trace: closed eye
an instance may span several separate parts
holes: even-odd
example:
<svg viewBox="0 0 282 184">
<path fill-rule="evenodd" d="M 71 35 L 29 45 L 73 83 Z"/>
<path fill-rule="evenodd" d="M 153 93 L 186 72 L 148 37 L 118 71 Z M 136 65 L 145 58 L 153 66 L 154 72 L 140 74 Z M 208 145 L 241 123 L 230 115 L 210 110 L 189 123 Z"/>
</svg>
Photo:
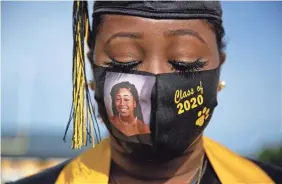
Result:
<svg viewBox="0 0 282 184">
<path fill-rule="evenodd" d="M 203 61 L 200 59 L 198 59 L 192 62 L 187 62 L 172 60 L 168 61 L 176 71 L 185 72 L 193 72 L 198 71 L 204 68 L 208 63 L 207 61 Z"/>
<path fill-rule="evenodd" d="M 198 59 L 192 62 L 190 61 L 184 61 L 170 60 L 168 61 L 175 70 L 181 72 L 193 72 L 198 71 L 204 68 L 208 63 L 207 61 L 203 61 L 200 59 Z M 109 61 L 103 62 L 103 64 L 112 68 L 123 70 L 133 70 L 143 61 L 134 61 L 124 62 L 118 61 L 115 59 L 111 58 L 111 61 Z"/>
<path fill-rule="evenodd" d="M 102 63 L 107 66 L 112 68 L 119 69 L 123 70 L 123 69 L 127 70 L 131 70 L 137 67 L 137 65 L 138 65 L 142 62 L 140 61 L 134 61 L 124 62 L 118 61 L 112 58 L 111 57 L 111 61 L 106 61 Z"/>
</svg>

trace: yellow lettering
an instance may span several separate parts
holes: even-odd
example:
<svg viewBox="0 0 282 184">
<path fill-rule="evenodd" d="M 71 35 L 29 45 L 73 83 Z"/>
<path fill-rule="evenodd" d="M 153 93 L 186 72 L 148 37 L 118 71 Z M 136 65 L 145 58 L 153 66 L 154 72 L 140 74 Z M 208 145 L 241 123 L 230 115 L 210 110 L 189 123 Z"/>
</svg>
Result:
<svg viewBox="0 0 282 184">
<path fill-rule="evenodd" d="M 180 98 L 180 93 L 179 95 L 180 91 L 178 89 L 175 93 L 175 97 L 174 100 L 175 104 L 179 103 L 181 99 Z"/>
<path fill-rule="evenodd" d="M 185 111 L 189 111 L 190 110 L 190 106 L 191 106 L 189 101 L 187 99 L 184 103 L 184 107 Z"/>
<path fill-rule="evenodd" d="M 196 108 L 198 105 L 197 106 L 197 101 L 195 97 L 193 97 L 193 99 L 192 97 L 190 101 L 192 104 L 192 109 Z"/>
<path fill-rule="evenodd" d="M 201 85 L 197 86 L 197 91 L 201 93 L 202 95 L 203 93 L 203 89 L 202 82 L 200 80 L 200 84 Z"/>
<path fill-rule="evenodd" d="M 177 106 L 177 107 L 179 110 L 178 109 L 178 114 L 180 114 L 184 113 L 183 104 L 181 103 L 180 102 Z"/>
<path fill-rule="evenodd" d="M 193 97 L 190 99 L 183 101 L 185 102 L 181 102 L 179 101 L 185 97 L 183 96 L 188 94 L 184 92 L 183 95 L 181 90 L 177 90 L 175 94 L 175 102 L 177 102 L 176 105 L 177 103 L 178 114 L 182 114 L 183 113 L 191 110 L 197 108 L 197 107 L 202 105 L 204 101 L 203 95 L 201 95 L 201 94 L 195 97 Z M 182 95 L 182 96 L 180 95 L 181 93 Z"/>
<path fill-rule="evenodd" d="M 191 91 L 191 95 L 195 94 L 194 93 L 194 89 L 192 87 Z"/>
<path fill-rule="evenodd" d="M 202 105 L 204 100 L 203 101 L 203 96 L 202 95 L 198 95 L 197 100 L 198 104 L 201 105 Z"/>
<path fill-rule="evenodd" d="M 186 93 L 189 91 L 184 91 L 181 99 L 187 98 L 189 95 Z"/>
<path fill-rule="evenodd" d="M 175 92 L 174 101 L 177 106 L 178 112 L 179 115 L 185 112 L 195 108 L 203 104 L 204 100 L 203 95 L 203 88 L 201 80 L 200 83 L 197 87 L 186 90 L 187 91 L 177 90 Z M 189 97 L 194 95 L 197 94 L 198 92 L 198 95 L 194 97 L 190 98 Z M 185 100 L 183 103 L 182 100 Z"/>
</svg>

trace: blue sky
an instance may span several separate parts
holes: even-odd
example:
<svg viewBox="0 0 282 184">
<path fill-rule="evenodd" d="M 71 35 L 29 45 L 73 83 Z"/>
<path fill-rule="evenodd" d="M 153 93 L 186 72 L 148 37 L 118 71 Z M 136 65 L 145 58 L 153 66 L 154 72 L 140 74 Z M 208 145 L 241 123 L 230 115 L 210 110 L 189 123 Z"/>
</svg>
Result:
<svg viewBox="0 0 282 184">
<path fill-rule="evenodd" d="M 72 2 L 2 2 L 2 33 L 1 77 L 2 133 L 15 131 L 19 129 L 45 134 L 63 134 L 69 114 L 71 104 L 72 38 Z M 282 57 L 282 2 L 224 2 L 223 6 L 227 45 L 227 59 L 222 71 L 222 77 L 227 83 L 227 87 L 219 94 L 219 103 L 212 120 L 206 131 L 206 135 L 227 146 L 234 151 L 245 154 L 251 153 L 264 144 L 282 141 L 281 99 Z"/>
</svg>

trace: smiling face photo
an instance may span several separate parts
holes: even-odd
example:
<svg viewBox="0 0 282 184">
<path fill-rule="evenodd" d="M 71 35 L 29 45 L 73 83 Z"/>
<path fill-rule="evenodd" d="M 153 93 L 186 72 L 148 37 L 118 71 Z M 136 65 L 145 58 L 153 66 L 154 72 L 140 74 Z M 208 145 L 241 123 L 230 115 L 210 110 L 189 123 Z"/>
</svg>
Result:
<svg viewBox="0 0 282 184">
<path fill-rule="evenodd" d="M 114 95 L 115 101 L 115 107 L 117 110 L 120 116 L 125 118 L 128 117 L 133 117 L 134 115 L 134 110 L 136 107 L 136 101 L 131 92 L 130 89 L 126 88 L 119 88 L 119 89 L 115 96 Z M 138 96 L 137 97 L 138 99 Z"/>
<path fill-rule="evenodd" d="M 155 78 L 150 76 L 141 76 L 129 74 L 121 74 L 113 72 L 108 72 L 106 78 L 104 92 L 105 95 L 104 98 L 109 119 L 112 125 L 125 135 L 130 136 L 150 133 L 150 117 L 151 103 L 150 98 L 154 83 L 155 83 Z"/>
</svg>

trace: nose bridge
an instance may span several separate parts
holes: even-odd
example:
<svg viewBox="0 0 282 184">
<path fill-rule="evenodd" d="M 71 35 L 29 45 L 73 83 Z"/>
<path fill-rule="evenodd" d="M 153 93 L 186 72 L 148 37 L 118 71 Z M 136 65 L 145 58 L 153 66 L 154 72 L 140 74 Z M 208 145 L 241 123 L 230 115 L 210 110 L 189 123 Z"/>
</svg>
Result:
<svg viewBox="0 0 282 184">
<path fill-rule="evenodd" d="M 171 67 L 170 67 L 166 57 L 163 55 L 153 55 L 153 56 L 146 58 L 143 62 L 141 67 L 140 68 L 141 71 L 144 71 L 149 72 L 155 74 L 167 73 L 171 72 Z"/>
<path fill-rule="evenodd" d="M 124 99 L 125 98 L 121 98 L 120 104 L 123 105 L 127 104 L 126 103 Z"/>
</svg>

